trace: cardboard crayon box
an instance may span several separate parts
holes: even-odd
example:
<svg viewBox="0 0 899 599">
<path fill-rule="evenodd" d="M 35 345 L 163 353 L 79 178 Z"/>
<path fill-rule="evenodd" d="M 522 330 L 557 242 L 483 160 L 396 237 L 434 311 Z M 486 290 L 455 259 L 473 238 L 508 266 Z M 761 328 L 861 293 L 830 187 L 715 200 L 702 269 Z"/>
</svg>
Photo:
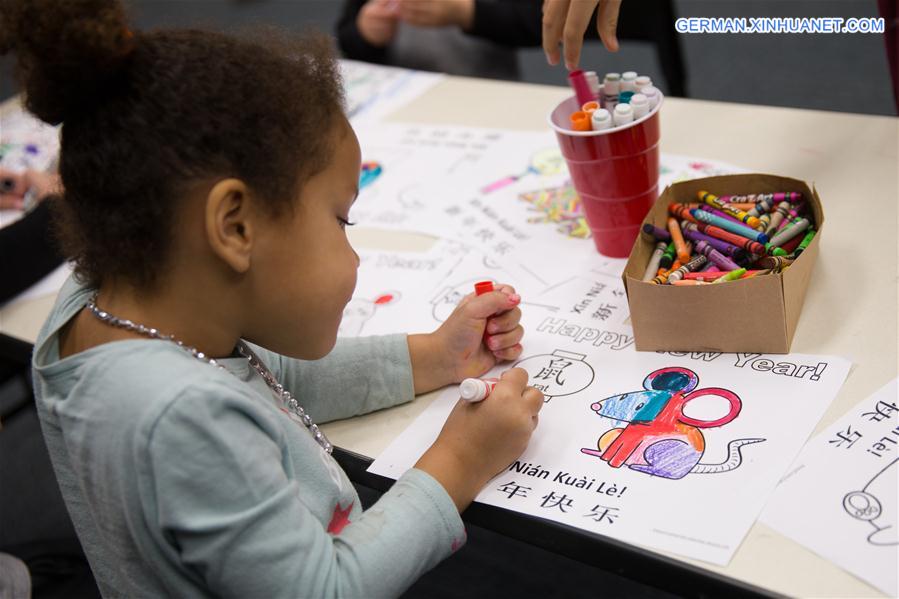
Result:
<svg viewBox="0 0 899 599">
<path fill-rule="evenodd" d="M 788 353 L 820 246 L 824 222 L 822 207 L 816 189 L 799 180 L 766 174 L 741 174 L 684 181 L 665 188 L 643 221 L 665 229 L 669 204 L 697 202 L 697 191 L 706 190 L 718 196 L 793 191 L 802 193 L 808 205 L 817 233 L 810 244 L 793 263 L 781 273 L 764 275 L 720 284 L 686 287 L 652 284 L 641 280 L 655 245 L 647 235 L 640 235 L 632 248 L 623 274 L 637 350 L 748 352 L 761 353 Z"/>
</svg>

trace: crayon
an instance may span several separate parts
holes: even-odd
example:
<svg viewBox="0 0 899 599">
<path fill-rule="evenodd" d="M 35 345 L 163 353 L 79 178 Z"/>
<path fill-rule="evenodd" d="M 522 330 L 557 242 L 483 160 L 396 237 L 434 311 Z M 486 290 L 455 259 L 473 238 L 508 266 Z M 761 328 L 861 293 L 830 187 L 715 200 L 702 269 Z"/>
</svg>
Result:
<svg viewBox="0 0 899 599">
<path fill-rule="evenodd" d="M 680 226 L 675 218 L 669 217 L 667 220 L 667 227 L 675 247 L 678 258 L 683 264 L 690 260 L 690 254 L 686 246 Z"/>
<path fill-rule="evenodd" d="M 779 247 L 784 251 L 784 255 L 788 257 L 794 257 L 793 255 L 795 251 L 801 242 L 804 237 L 804 234 L 799 234 L 783 244 Z M 772 252 L 772 256 L 773 255 L 779 256 L 780 254 Z"/>
<path fill-rule="evenodd" d="M 683 279 L 672 282 L 672 285 L 679 286 L 692 286 L 709 285 L 713 283 L 707 282 L 702 280 L 688 279 Z"/>
<path fill-rule="evenodd" d="M 746 226 L 735 223 L 697 209 L 690 212 L 698 221 L 715 226 L 749 239 L 761 243 L 765 243 L 769 241 L 768 237 L 763 233 L 754 230 Z"/>
<path fill-rule="evenodd" d="M 770 223 L 771 217 L 771 213 L 764 213 L 759 218 L 760 225 L 756 229 L 756 230 L 764 232 L 767 228 Z"/>
<path fill-rule="evenodd" d="M 809 228 L 811 222 L 806 218 L 802 218 L 789 226 L 781 230 L 779 230 L 775 236 L 770 239 L 770 244 L 774 246 L 780 246 Z"/>
<path fill-rule="evenodd" d="M 738 279 L 746 272 L 746 268 L 740 268 L 735 270 L 734 270 L 727 273 L 722 276 L 714 281 L 713 284 L 723 283 L 731 281 Z"/>
<path fill-rule="evenodd" d="M 668 207 L 669 214 L 682 220 L 686 220 L 694 223 L 698 223 L 691 213 L 690 209 L 683 204 L 671 203 Z"/>
<path fill-rule="evenodd" d="M 676 251 L 673 242 L 669 242 L 666 248 L 660 261 L 660 268 L 667 269 L 671 266 L 674 260 Z"/>
<path fill-rule="evenodd" d="M 772 213 L 770 222 L 765 231 L 766 234 L 771 234 L 776 231 L 783 219 L 792 208 L 792 204 L 786 201 L 785 201 L 777 206 L 776 210 Z"/>
<path fill-rule="evenodd" d="M 751 215 L 741 210 L 731 207 L 731 205 L 722 201 L 716 196 L 707 191 L 702 190 L 697 192 L 699 199 L 709 205 L 714 207 L 748 225 L 749 227 L 754 228 L 759 225 L 757 216 Z"/>
<path fill-rule="evenodd" d="M 667 283 L 669 284 L 682 279 L 685 273 L 691 272 L 703 266 L 708 261 L 705 255 L 699 255 L 694 258 L 669 274 Z"/>
<path fill-rule="evenodd" d="M 643 226 L 642 231 L 656 240 L 666 242 L 671 241 L 671 234 L 666 230 L 646 222 Z"/>
<path fill-rule="evenodd" d="M 702 204 L 697 208 L 706 212 L 713 215 L 738 224 L 743 225 L 744 223 L 733 216 L 726 213 L 716 208 L 706 204 Z"/>
<path fill-rule="evenodd" d="M 799 245 L 794 252 L 794 254 L 797 258 L 806 249 L 813 239 L 817 232 L 813 229 L 809 229 L 806 233 Z"/>
<path fill-rule="evenodd" d="M 734 203 L 729 205 L 731 206 L 746 211 L 751 209 L 757 204 L 753 203 Z M 706 204 L 702 202 L 687 202 L 682 204 L 690 209 L 697 208 Z"/>
<path fill-rule="evenodd" d="M 765 269 L 769 269 L 780 272 L 787 267 L 792 264 L 793 260 L 784 257 L 774 256 L 765 256 L 757 261 L 757 265 Z"/>
<path fill-rule="evenodd" d="M 802 194 L 798 192 L 774 192 L 776 193 L 762 194 L 736 195 L 728 196 L 721 196 L 722 200 L 728 203 L 739 202 L 758 202 L 764 199 L 769 199 L 775 204 L 784 201 L 795 202 L 802 199 Z"/>
<path fill-rule="evenodd" d="M 753 254 L 765 254 L 766 250 L 765 246 L 757 242 L 732 233 L 715 226 L 702 223 L 687 223 L 683 226 L 685 230 L 697 230 L 709 236 L 717 238 L 737 246 Z"/>
<path fill-rule="evenodd" d="M 666 241 L 658 241 L 642 278 L 642 281 L 647 282 L 652 280 L 659 267 L 659 263 L 667 245 Z"/>
<path fill-rule="evenodd" d="M 675 270 L 680 267 L 679 261 L 675 261 L 671 269 L 660 269 L 657 274 L 649 283 L 656 284 L 665 284 L 671 272 Z"/>
<path fill-rule="evenodd" d="M 729 258 L 716 250 L 705 241 L 699 241 L 696 245 L 696 251 L 707 257 L 709 261 L 714 262 L 717 266 L 723 270 L 735 270 L 741 267 Z"/>
<path fill-rule="evenodd" d="M 784 217 L 783 221 L 778 225 L 778 231 L 782 230 L 787 226 L 799 220 L 799 215 L 804 212 L 805 208 L 804 202 L 800 202 L 793 207 Z"/>
<path fill-rule="evenodd" d="M 686 273 L 683 278 L 686 280 L 697 280 L 702 281 L 711 282 L 718 278 L 722 276 L 722 271 L 695 271 Z"/>
<path fill-rule="evenodd" d="M 752 278 L 761 274 L 767 274 L 771 272 L 771 269 L 758 269 L 754 270 L 748 270 L 739 278 L 744 279 Z"/>
<path fill-rule="evenodd" d="M 747 215 L 748 214 L 755 217 L 760 217 L 762 214 L 767 213 L 773 208 L 774 204 L 773 198 L 763 198 L 747 211 Z"/>
<path fill-rule="evenodd" d="M 685 237 L 694 242 L 704 241 L 718 251 L 725 255 L 730 257 L 737 262 L 741 262 L 748 259 L 747 252 L 737 246 L 722 240 L 707 235 L 691 228 L 685 228 L 683 232 Z"/>
</svg>

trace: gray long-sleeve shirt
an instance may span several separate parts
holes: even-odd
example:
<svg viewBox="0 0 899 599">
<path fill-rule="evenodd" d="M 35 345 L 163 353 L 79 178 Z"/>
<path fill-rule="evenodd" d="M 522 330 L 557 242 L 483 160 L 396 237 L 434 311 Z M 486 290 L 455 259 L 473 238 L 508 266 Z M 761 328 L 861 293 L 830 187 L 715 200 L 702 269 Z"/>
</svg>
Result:
<svg viewBox="0 0 899 599">
<path fill-rule="evenodd" d="M 302 423 L 290 417 L 259 375 L 241 357 L 220 360 L 227 372 L 201 362 L 170 342 L 147 339 L 111 342 L 59 360 L 57 331 L 83 307 L 93 291 L 68 280 L 34 347 L 35 391 L 44 434 L 66 504 L 104 596 L 261 597 L 395 596 L 464 542 L 464 526 L 448 494 L 429 474 L 411 469 L 372 507 L 363 513 L 356 492 L 337 463 L 322 450 Z M 256 352 L 317 423 L 411 401 L 413 394 L 410 359 L 405 335 L 342 340 L 328 357 L 314 362 L 295 360 L 254 347 Z"/>
</svg>

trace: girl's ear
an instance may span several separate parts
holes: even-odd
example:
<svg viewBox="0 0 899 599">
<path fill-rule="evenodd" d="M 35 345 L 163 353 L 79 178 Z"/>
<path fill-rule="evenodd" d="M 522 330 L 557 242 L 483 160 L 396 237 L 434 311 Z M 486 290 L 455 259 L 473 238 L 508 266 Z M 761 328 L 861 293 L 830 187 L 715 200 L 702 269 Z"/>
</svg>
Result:
<svg viewBox="0 0 899 599">
<path fill-rule="evenodd" d="M 207 196 L 205 210 L 205 227 L 207 239 L 214 254 L 237 273 L 243 274 L 249 269 L 254 240 L 254 232 L 249 191 L 244 182 L 238 179 L 230 178 L 218 182 L 212 187 Z"/>
</svg>

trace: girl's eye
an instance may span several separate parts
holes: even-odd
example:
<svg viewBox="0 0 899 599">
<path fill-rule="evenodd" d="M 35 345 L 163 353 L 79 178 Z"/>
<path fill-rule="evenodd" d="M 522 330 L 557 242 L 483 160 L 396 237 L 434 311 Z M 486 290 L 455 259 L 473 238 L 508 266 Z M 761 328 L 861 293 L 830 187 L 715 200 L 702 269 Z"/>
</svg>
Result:
<svg viewBox="0 0 899 599">
<path fill-rule="evenodd" d="M 342 229 L 344 229 L 348 226 L 352 226 L 356 224 L 356 223 L 351 222 L 344 218 L 338 216 L 338 220 Z"/>
</svg>

